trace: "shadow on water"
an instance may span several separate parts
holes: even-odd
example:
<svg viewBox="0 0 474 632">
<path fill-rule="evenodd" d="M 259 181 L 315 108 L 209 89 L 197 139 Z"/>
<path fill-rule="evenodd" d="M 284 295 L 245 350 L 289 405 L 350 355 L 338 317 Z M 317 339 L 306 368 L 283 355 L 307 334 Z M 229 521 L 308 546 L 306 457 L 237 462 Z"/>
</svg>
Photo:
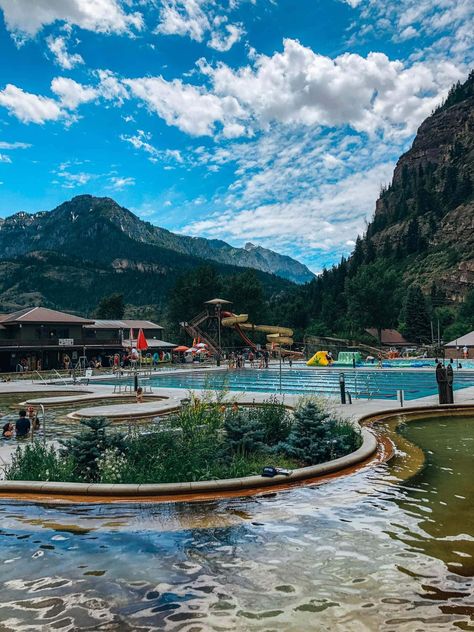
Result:
<svg viewBox="0 0 474 632">
<path fill-rule="evenodd" d="M 299 488 L 261 496 L 202 503 L 83 506 L 64 505 L 46 506 L 13 502 L 0 504 L 0 555 L 2 591 L 0 606 L 0 631 L 37 630 L 211 630 L 278 630 L 405 631 L 474 629 L 472 589 L 474 542 L 472 463 L 474 419 L 465 417 L 414 420 L 402 427 L 395 460 L 319 486 Z M 410 453 L 408 440 L 424 448 L 425 462 L 419 450 Z"/>
</svg>

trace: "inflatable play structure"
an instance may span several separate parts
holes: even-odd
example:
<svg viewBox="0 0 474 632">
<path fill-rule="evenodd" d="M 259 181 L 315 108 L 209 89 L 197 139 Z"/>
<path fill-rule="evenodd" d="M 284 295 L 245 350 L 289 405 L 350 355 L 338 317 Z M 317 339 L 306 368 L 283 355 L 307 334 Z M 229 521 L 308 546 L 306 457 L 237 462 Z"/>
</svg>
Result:
<svg viewBox="0 0 474 632">
<path fill-rule="evenodd" d="M 332 362 L 332 358 L 328 355 L 329 351 L 318 351 L 306 362 L 307 366 L 329 366 Z"/>
<path fill-rule="evenodd" d="M 267 334 L 267 348 L 272 350 L 281 349 L 282 354 L 297 356 L 302 356 L 302 354 L 282 347 L 291 347 L 293 344 L 293 330 L 289 328 L 269 325 L 256 325 L 248 322 L 248 314 L 243 314 L 237 315 L 227 311 L 221 311 L 221 325 L 224 327 L 230 327 L 234 329 L 242 339 L 246 345 L 255 350 L 258 346 L 247 336 L 247 332 L 261 332 Z"/>
<path fill-rule="evenodd" d="M 356 365 L 362 364 L 363 359 L 361 352 L 345 351 L 343 352 L 339 352 L 337 361 L 338 365 L 353 366 L 355 362 Z"/>
<path fill-rule="evenodd" d="M 362 354 L 359 352 L 346 351 L 342 352 L 339 352 L 337 360 L 337 366 L 354 366 L 354 364 L 359 365 L 362 363 Z M 333 364 L 333 360 L 329 354 L 329 352 L 323 350 L 315 353 L 307 362 L 307 366 L 329 366 Z"/>
</svg>

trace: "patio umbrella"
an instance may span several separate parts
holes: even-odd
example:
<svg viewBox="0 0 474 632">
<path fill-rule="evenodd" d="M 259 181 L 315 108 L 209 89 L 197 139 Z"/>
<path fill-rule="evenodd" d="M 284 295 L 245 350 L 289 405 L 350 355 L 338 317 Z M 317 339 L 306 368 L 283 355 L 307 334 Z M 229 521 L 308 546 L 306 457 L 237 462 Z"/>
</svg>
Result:
<svg viewBox="0 0 474 632">
<path fill-rule="evenodd" d="M 138 335 L 137 342 L 137 349 L 140 351 L 144 351 L 148 349 L 148 343 L 144 334 L 143 330 L 140 328 Z"/>
<path fill-rule="evenodd" d="M 173 349 L 174 352 L 185 352 L 189 349 L 188 347 L 184 345 L 180 345 Z"/>
<path fill-rule="evenodd" d="M 194 346 L 197 348 L 206 348 L 207 346 L 207 344 L 201 342 Z"/>
</svg>

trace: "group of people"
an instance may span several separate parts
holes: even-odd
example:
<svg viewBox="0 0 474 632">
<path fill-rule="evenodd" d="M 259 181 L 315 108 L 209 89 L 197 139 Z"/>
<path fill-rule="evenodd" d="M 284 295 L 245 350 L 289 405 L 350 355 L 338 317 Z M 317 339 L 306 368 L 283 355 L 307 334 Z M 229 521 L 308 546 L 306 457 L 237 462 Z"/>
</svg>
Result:
<svg viewBox="0 0 474 632">
<path fill-rule="evenodd" d="M 14 436 L 18 439 L 23 439 L 28 437 L 31 431 L 36 432 L 40 427 L 40 423 L 35 410 L 33 406 L 29 406 L 27 410 L 23 409 L 19 411 L 19 416 L 14 425 L 10 420 L 3 425 L 2 434 L 2 438 L 7 440 L 13 438 Z"/>
<path fill-rule="evenodd" d="M 227 355 L 228 369 L 238 369 L 245 368 L 247 361 L 252 369 L 257 366 L 260 369 L 269 368 L 270 353 L 266 350 L 262 351 L 243 350 L 245 351 L 231 352 Z"/>
</svg>

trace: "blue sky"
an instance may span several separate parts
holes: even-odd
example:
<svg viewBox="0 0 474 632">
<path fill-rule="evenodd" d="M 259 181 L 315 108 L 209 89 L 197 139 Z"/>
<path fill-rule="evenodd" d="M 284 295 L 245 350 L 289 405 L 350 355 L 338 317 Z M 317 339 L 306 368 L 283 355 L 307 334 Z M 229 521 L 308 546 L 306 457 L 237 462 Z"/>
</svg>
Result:
<svg viewBox="0 0 474 632">
<path fill-rule="evenodd" d="M 444 97 L 452 83 L 465 78 L 472 62 L 473 2 L 465 0 L 226 0 L 0 0 L 0 217 L 20 211 L 50 210 L 66 199 L 84 193 L 111 197 L 152 223 L 187 234 L 223 239 L 237 246 L 250 241 L 296 257 L 316 272 L 347 254 L 373 213 L 380 186 L 389 183 L 396 160 L 410 145 L 419 124 Z"/>
</svg>

